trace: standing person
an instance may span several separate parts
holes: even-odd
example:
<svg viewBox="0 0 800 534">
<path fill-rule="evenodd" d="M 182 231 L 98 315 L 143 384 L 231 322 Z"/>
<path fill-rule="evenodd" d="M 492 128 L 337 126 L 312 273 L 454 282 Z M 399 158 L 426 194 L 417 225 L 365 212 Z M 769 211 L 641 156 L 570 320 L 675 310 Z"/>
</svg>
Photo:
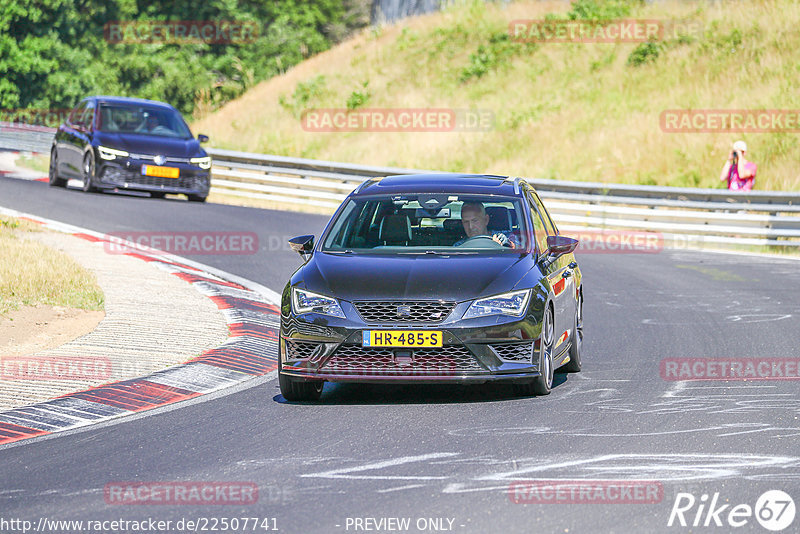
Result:
<svg viewBox="0 0 800 534">
<path fill-rule="evenodd" d="M 720 180 L 727 180 L 728 190 L 742 190 L 747 191 L 752 190 L 754 183 L 757 169 L 757 165 L 750 161 L 746 160 L 745 156 L 747 149 L 746 143 L 740 140 L 735 142 L 732 150 L 726 163 L 721 171 Z"/>
</svg>

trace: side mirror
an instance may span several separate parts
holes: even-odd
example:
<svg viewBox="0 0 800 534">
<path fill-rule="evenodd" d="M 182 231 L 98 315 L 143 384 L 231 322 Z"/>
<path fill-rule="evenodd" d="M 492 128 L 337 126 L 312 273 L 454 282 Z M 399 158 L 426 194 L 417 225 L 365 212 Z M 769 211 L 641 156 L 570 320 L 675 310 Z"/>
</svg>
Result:
<svg viewBox="0 0 800 534">
<path fill-rule="evenodd" d="M 204 143 L 209 141 L 209 137 L 206 135 L 202 134 L 198 134 L 197 138 L 200 143 Z"/>
<path fill-rule="evenodd" d="M 559 235 L 557 236 L 548 236 L 547 241 L 548 249 L 547 254 L 555 257 L 574 252 L 580 242 L 575 239 Z"/>
<path fill-rule="evenodd" d="M 287 241 L 292 249 L 297 252 L 307 261 L 309 256 L 313 253 L 314 243 L 314 235 L 305 235 L 301 236 L 295 237 Z"/>
<path fill-rule="evenodd" d="M 547 268 L 559 257 L 565 254 L 573 252 L 579 243 L 579 241 L 574 239 L 563 236 L 547 236 L 547 242 L 548 248 L 541 256 L 538 261 L 540 262 L 543 269 Z"/>
</svg>

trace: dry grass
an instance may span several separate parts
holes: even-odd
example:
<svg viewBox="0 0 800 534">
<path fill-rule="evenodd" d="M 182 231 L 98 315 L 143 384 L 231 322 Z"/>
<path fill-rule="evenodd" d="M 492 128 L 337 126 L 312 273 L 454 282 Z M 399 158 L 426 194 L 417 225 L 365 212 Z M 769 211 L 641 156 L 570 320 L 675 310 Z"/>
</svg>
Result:
<svg viewBox="0 0 800 534">
<path fill-rule="evenodd" d="M 49 154 L 41 154 L 33 153 L 29 155 L 25 154 L 19 156 L 16 162 L 15 162 L 17 166 L 47 174 L 49 170 Z"/>
<path fill-rule="evenodd" d="M 409 19 L 394 26 L 372 29 L 255 87 L 241 98 L 194 124 L 194 129 L 210 135 L 216 147 L 275 154 L 391 166 L 505 174 L 562 179 L 683 186 L 723 187 L 717 178 L 733 141 L 741 137 L 749 143 L 749 157 L 759 165 L 756 189 L 800 190 L 800 144 L 795 134 L 664 133 L 658 125 L 662 110 L 679 108 L 800 109 L 800 71 L 797 67 L 796 50 L 800 49 L 800 4 L 791 0 L 755 0 L 747 3 L 663 2 L 636 7 L 630 17 L 650 19 L 688 19 L 699 22 L 704 31 L 699 37 L 668 41 L 655 61 L 634 68 L 626 62 L 637 44 L 544 44 L 519 48 L 507 61 L 498 63 L 482 77 L 461 82 L 460 74 L 480 45 L 487 45 L 491 36 L 505 33 L 512 19 L 536 19 L 569 9 L 568 3 L 531 1 L 489 4 L 467 1 L 438 14 Z M 307 108 L 344 108 L 352 92 L 363 90 L 364 81 L 371 96 L 364 107 L 458 108 L 490 110 L 495 116 L 494 129 L 484 132 L 402 133 L 317 133 L 303 131 L 298 113 Z M 305 85 L 308 99 L 293 96 Z"/>
<path fill-rule="evenodd" d="M 38 226 L 27 221 L 6 217 L 0 217 L 0 248 L 3 252 L 0 256 L 0 318 L 21 306 L 49 305 L 90 310 L 104 310 L 104 297 L 93 273 L 83 268 L 68 256 L 30 239 L 26 239 L 26 233 L 40 231 Z"/>
</svg>

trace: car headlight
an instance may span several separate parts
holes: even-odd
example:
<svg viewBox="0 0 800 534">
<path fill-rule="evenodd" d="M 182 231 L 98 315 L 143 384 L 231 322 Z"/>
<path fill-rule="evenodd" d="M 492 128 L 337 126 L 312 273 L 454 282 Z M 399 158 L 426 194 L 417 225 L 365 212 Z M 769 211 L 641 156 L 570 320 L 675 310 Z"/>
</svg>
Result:
<svg viewBox="0 0 800 534">
<path fill-rule="evenodd" d="M 520 317 L 525 314 L 530 294 L 530 289 L 511 292 L 475 300 L 470 306 L 463 316 L 464 319 L 494 315 L 498 315 Z"/>
<path fill-rule="evenodd" d="M 202 169 L 209 169 L 211 166 L 211 159 L 210 155 L 205 157 L 198 157 L 190 159 L 190 163 L 197 165 Z"/>
<path fill-rule="evenodd" d="M 296 288 L 292 288 L 292 303 L 295 314 L 300 314 L 312 312 L 342 318 L 346 317 L 338 302 L 335 298 L 325 296 L 308 291 Z"/>
<path fill-rule="evenodd" d="M 98 146 L 98 151 L 101 158 L 107 160 L 113 160 L 118 157 L 128 157 L 129 153 L 125 151 L 110 148 L 102 146 Z"/>
</svg>

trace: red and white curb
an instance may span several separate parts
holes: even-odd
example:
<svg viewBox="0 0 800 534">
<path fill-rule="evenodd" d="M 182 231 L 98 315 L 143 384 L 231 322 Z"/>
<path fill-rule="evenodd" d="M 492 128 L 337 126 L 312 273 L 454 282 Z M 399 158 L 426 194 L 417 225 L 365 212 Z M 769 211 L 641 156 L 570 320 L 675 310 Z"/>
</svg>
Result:
<svg viewBox="0 0 800 534">
<path fill-rule="evenodd" d="M 277 364 L 280 295 L 256 283 L 193 261 L 150 249 L 144 249 L 132 243 L 124 243 L 137 250 L 126 254 L 148 262 L 190 283 L 198 291 L 212 300 L 222 312 L 230 330 L 228 341 L 186 362 L 143 377 L 109 383 L 28 406 L 0 412 L 0 445 L 77 428 L 149 410 L 214 392 L 275 371 Z M 0 207 L 0 214 L 32 221 L 50 229 L 70 234 L 102 246 L 108 246 L 112 238 L 101 233 Z M 120 241 L 114 237 L 114 245 L 119 247 Z"/>
</svg>

